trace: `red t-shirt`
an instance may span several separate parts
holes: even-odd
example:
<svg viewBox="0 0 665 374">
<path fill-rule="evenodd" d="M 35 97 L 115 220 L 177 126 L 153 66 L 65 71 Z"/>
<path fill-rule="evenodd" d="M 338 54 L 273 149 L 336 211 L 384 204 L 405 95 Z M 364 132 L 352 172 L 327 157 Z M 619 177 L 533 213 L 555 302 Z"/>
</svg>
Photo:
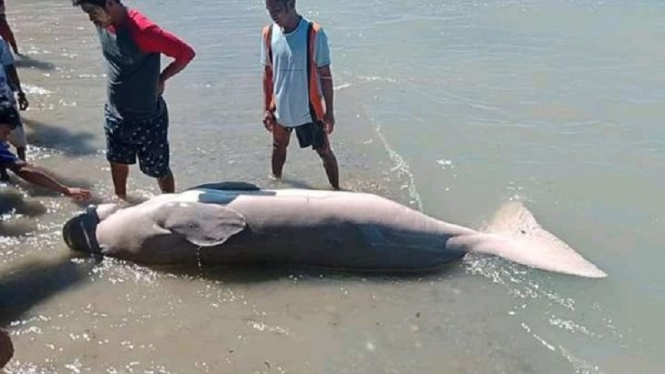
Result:
<svg viewBox="0 0 665 374">
<path fill-rule="evenodd" d="M 193 48 L 181 39 L 169 32 L 162 29 L 152 21 L 136 10 L 130 9 L 128 12 L 127 26 L 137 45 L 143 53 L 159 53 L 164 54 L 175 59 L 176 63 L 183 64 L 187 64 L 194 58 L 195 54 Z M 114 26 L 109 26 L 108 31 L 115 33 Z"/>
</svg>

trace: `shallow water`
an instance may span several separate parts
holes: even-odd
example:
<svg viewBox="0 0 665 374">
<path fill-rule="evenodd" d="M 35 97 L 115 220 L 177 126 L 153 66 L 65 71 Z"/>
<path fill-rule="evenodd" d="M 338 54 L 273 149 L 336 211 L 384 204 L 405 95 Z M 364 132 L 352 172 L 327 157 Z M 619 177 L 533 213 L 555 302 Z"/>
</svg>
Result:
<svg viewBox="0 0 665 374">
<path fill-rule="evenodd" d="M 665 74 L 665 5 L 655 1 L 415 1 L 298 1 L 301 12 L 321 23 L 328 32 L 333 53 L 338 125 L 333 138 L 345 188 L 381 194 L 448 221 L 479 228 L 504 201 L 523 200 L 542 225 L 610 274 L 605 280 L 590 280 L 534 271 L 493 258 L 472 256 L 437 273 L 415 278 L 375 277 L 300 269 L 151 269 L 113 260 L 73 259 L 60 238 L 61 223 L 82 207 L 38 189 L 2 187 L 0 254 L 0 321 L 10 329 L 18 352 L 6 372 L 315 373 L 661 373 L 663 365 L 661 316 L 665 313 L 664 289 L 661 276 L 663 211 L 661 167 L 665 161 L 662 128 Z M 191 66 L 167 84 L 166 97 L 170 107 L 173 166 L 180 187 L 218 180 L 244 180 L 264 186 L 328 188 L 317 156 L 291 146 L 283 184 L 267 180 L 270 139 L 260 123 L 261 92 L 258 53 L 261 28 L 268 20 L 261 1 L 223 1 L 126 0 L 162 25 L 191 42 L 199 54 Z M 24 115 L 31 145 L 28 156 L 68 180 L 94 188 L 100 200 L 111 192 L 101 127 L 104 96 L 104 72 L 96 36 L 85 15 L 65 1 L 32 0 L 9 4 L 8 17 L 25 55 L 16 62 L 32 106 Z M 148 196 L 157 192 L 154 183 L 133 170 L 130 181 L 134 195 Z"/>
</svg>

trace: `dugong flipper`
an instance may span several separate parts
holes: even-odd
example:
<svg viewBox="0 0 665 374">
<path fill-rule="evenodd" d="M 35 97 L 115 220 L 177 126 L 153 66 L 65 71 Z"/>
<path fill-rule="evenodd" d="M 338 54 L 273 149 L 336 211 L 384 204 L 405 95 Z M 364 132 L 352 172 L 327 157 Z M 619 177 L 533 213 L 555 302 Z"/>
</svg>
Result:
<svg viewBox="0 0 665 374">
<path fill-rule="evenodd" d="M 181 236 L 190 243 L 202 247 L 208 247 L 221 245 L 234 235 L 244 230 L 246 226 L 246 222 L 242 214 L 230 208 L 220 205 L 197 203 L 168 203 L 155 210 L 153 218 L 156 224 L 161 228 Z"/>
</svg>

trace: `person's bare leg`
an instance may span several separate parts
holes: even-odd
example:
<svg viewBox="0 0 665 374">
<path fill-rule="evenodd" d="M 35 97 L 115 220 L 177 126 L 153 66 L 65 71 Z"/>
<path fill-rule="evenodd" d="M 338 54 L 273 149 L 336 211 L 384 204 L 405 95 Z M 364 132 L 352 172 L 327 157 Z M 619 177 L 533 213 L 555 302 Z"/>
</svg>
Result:
<svg viewBox="0 0 665 374">
<path fill-rule="evenodd" d="M 22 161 L 26 161 L 26 147 L 17 147 L 17 154 L 20 160 L 21 159 Z"/>
<path fill-rule="evenodd" d="M 317 150 L 317 152 L 322 159 L 324 168 L 331 187 L 336 190 L 340 190 L 339 183 L 339 175 L 338 164 L 335 156 L 331 148 L 328 139 L 325 145 L 322 149 Z"/>
<path fill-rule="evenodd" d="M 290 132 L 279 125 L 275 125 L 272 130 L 273 138 L 272 163 L 272 176 L 277 179 L 281 179 L 284 165 L 286 160 L 287 150 L 290 138 Z"/>
<path fill-rule="evenodd" d="M 174 176 L 171 170 L 169 173 L 165 176 L 157 179 L 159 187 L 162 193 L 174 193 L 175 191 L 175 183 Z"/>
<path fill-rule="evenodd" d="M 119 198 L 125 200 L 127 199 L 127 195 L 126 188 L 129 171 L 129 165 L 110 162 L 110 163 L 115 195 Z"/>
</svg>

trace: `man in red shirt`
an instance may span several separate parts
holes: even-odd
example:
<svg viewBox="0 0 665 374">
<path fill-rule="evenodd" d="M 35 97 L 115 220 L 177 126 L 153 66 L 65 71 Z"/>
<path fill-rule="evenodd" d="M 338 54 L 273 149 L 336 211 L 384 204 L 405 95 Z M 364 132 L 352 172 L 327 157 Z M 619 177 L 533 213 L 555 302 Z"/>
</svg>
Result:
<svg viewBox="0 0 665 374">
<path fill-rule="evenodd" d="M 195 56 L 194 50 L 186 43 L 174 35 L 162 29 L 136 10 L 127 8 L 118 0 L 73 0 L 73 5 L 82 7 L 96 27 L 108 69 L 107 88 L 108 99 L 105 108 L 105 132 L 107 143 L 107 159 L 110 163 L 115 192 L 119 198 L 126 199 L 126 184 L 130 165 L 135 164 L 138 157 L 140 169 L 146 175 L 156 178 L 163 193 L 175 192 L 174 178 L 169 165 L 170 153 L 168 139 L 168 115 L 167 106 L 162 96 L 166 81 L 184 69 Z M 160 54 L 171 57 L 175 60 L 160 72 Z"/>
</svg>

